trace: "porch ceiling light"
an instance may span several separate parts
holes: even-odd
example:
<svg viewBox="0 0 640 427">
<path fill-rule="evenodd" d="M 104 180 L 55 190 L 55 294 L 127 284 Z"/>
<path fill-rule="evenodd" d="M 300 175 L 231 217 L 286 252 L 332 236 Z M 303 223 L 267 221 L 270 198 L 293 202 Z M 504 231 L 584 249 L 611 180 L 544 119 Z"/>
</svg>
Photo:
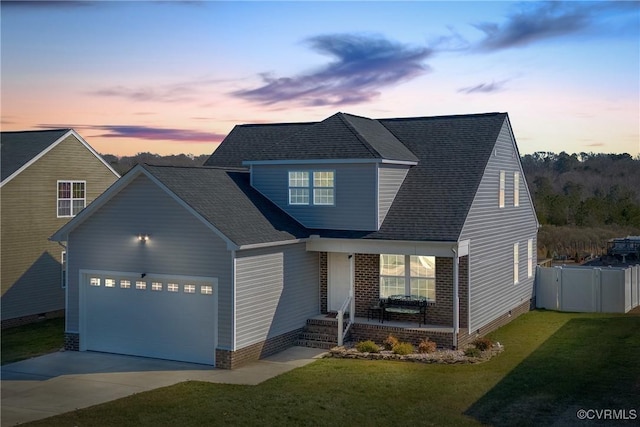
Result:
<svg viewBox="0 0 640 427">
<path fill-rule="evenodd" d="M 145 234 L 139 234 L 138 237 L 138 241 L 143 244 L 145 244 L 149 239 L 149 235 Z"/>
</svg>

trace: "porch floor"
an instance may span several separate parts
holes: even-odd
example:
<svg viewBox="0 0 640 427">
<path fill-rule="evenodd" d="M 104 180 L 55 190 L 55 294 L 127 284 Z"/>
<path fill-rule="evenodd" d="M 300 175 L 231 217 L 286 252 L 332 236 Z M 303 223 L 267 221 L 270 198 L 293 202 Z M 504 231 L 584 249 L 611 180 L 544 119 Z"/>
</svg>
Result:
<svg viewBox="0 0 640 427">
<path fill-rule="evenodd" d="M 449 326 L 424 324 L 419 327 L 417 322 L 406 322 L 390 320 L 385 320 L 383 324 L 377 319 L 369 319 L 362 317 L 355 317 L 354 322 L 356 324 L 375 325 L 381 327 L 400 328 L 417 331 L 428 332 L 453 333 L 453 327 L 447 327 Z M 336 313 L 329 313 L 327 314 L 321 314 L 311 318 L 317 320 L 331 321 L 335 322 L 337 327 Z"/>
</svg>

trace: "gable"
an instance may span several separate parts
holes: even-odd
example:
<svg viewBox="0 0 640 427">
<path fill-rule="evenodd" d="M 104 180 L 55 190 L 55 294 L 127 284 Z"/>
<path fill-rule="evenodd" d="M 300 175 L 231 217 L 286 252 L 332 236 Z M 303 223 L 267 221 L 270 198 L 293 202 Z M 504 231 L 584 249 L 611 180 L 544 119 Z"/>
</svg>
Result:
<svg viewBox="0 0 640 427">
<path fill-rule="evenodd" d="M 2 132 L 2 159 L 2 181 L 0 186 L 3 186 L 45 157 L 54 150 L 65 152 L 65 156 L 59 166 L 60 169 L 65 169 L 73 173 L 74 170 L 81 170 L 86 167 L 103 169 L 107 171 L 113 176 L 118 178 L 119 174 L 79 135 L 73 129 L 62 129 L 64 130 L 44 131 Z"/>
<path fill-rule="evenodd" d="M 59 129 L 55 130 L 26 132 L 2 132 L 0 135 L 0 165 L 1 182 L 9 177 L 31 161 L 69 131 L 69 129 Z"/>
</svg>

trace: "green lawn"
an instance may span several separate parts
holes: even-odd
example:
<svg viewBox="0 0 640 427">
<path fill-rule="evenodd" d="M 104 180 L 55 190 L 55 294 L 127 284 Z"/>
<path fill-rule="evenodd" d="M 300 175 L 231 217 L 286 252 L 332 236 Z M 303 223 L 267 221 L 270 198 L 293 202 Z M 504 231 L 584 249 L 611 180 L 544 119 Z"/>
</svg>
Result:
<svg viewBox="0 0 640 427">
<path fill-rule="evenodd" d="M 5 364 L 56 351 L 62 348 L 64 344 L 64 318 L 56 318 L 22 326 L 2 330 L 1 335 L 1 364 Z"/>
<path fill-rule="evenodd" d="M 323 359 L 255 386 L 244 386 L 187 382 L 28 424 L 34 426 L 199 426 L 203 425 L 274 426 L 368 426 L 411 425 L 416 426 L 515 425 L 524 426 L 577 424 L 576 413 L 577 409 L 635 409 L 640 416 L 640 315 L 573 314 L 542 311 L 536 311 L 524 315 L 491 335 L 505 346 L 505 351 L 490 361 L 476 365 L 430 365 L 402 362 L 331 359 Z"/>
</svg>

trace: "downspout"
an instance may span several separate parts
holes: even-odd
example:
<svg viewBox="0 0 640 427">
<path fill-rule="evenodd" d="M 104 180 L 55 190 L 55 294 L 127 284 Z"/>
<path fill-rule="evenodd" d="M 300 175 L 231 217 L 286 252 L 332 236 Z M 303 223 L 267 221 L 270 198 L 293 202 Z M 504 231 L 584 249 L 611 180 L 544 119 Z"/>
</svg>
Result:
<svg viewBox="0 0 640 427">
<path fill-rule="evenodd" d="M 69 254 L 68 247 L 63 244 L 61 241 L 56 242 L 64 249 L 65 255 L 65 260 L 66 266 L 63 266 L 64 270 L 64 278 L 63 278 L 65 285 L 64 291 L 65 297 L 65 312 L 64 331 L 66 334 L 67 328 L 67 321 L 68 317 L 67 315 L 68 301 L 68 297 L 69 279 L 68 281 L 69 270 L 67 267 L 69 264 Z M 69 238 L 67 235 L 67 239 Z M 68 246 L 68 240 L 67 243 Z"/>
<path fill-rule="evenodd" d="M 458 255 L 457 248 L 452 248 L 452 252 L 454 253 L 453 262 L 453 347 L 456 348 L 458 347 L 459 319 L 459 260 Z"/>
</svg>

